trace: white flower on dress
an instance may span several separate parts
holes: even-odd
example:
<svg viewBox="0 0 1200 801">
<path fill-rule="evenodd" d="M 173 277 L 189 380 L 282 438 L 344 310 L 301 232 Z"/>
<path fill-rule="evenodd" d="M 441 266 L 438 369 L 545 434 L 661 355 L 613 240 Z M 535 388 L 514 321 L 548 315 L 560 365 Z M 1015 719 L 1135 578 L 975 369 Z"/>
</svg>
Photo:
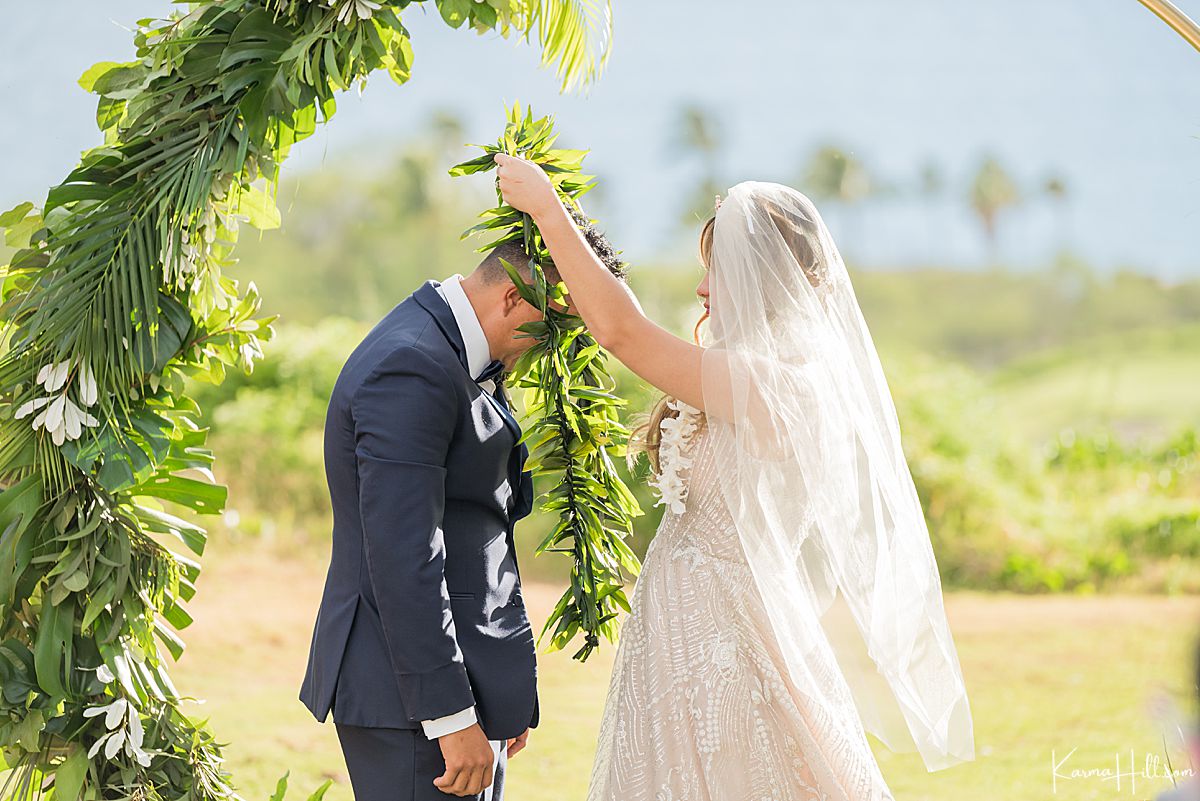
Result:
<svg viewBox="0 0 1200 801">
<path fill-rule="evenodd" d="M 683 452 L 698 427 L 699 410 L 677 399 L 667 401 L 668 408 L 679 413 L 674 417 L 665 417 L 661 422 L 661 436 L 659 450 L 660 473 L 648 482 L 657 490 L 658 498 L 654 505 L 666 505 L 671 512 L 681 515 L 685 510 L 687 491 L 683 471 L 692 464 L 692 459 Z"/>
<path fill-rule="evenodd" d="M 95 742 L 89 750 L 87 758 L 92 759 L 103 746 L 105 758 L 110 760 L 124 748 L 126 754 L 144 766 L 150 766 L 151 756 L 142 749 L 144 732 L 140 717 L 135 707 L 122 697 L 107 705 L 90 707 L 82 711 L 85 717 L 105 716 L 105 726 L 109 731 Z"/>
<path fill-rule="evenodd" d="M 737 643 L 735 639 L 722 633 L 712 647 L 711 656 L 712 661 L 718 670 L 727 673 L 737 668 Z"/>
</svg>

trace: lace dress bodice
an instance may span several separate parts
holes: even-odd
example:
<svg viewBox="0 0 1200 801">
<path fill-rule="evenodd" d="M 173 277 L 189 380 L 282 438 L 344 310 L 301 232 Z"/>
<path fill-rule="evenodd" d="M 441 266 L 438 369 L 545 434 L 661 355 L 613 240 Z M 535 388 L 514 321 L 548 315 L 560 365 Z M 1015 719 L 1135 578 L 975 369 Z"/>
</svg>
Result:
<svg viewBox="0 0 1200 801">
<path fill-rule="evenodd" d="M 684 458 L 686 466 L 681 472 L 686 488 L 685 511 L 677 514 L 667 509 L 647 550 L 646 559 L 650 559 L 654 551 L 664 549 L 673 552 L 695 548 L 700 556 L 721 560 L 730 570 L 749 571 L 733 521 L 722 496 L 712 438 L 708 436 L 707 426 L 702 415 L 698 420 L 696 432 L 688 439 L 679 455 Z M 673 469 L 669 462 L 674 454 L 665 448 L 661 453 L 664 460 L 662 470 Z"/>
<path fill-rule="evenodd" d="M 687 487 L 683 512 L 667 508 L 648 550 L 631 600 L 632 612 L 623 623 L 601 727 L 588 797 L 589 801 L 851 801 L 881 801 L 892 798 L 860 726 L 848 689 L 839 674 L 823 677 L 836 703 L 810 703 L 791 683 L 721 490 L 720 464 L 714 453 L 714 442 L 701 416 L 698 428 L 678 455 L 688 467 L 681 473 Z"/>
</svg>

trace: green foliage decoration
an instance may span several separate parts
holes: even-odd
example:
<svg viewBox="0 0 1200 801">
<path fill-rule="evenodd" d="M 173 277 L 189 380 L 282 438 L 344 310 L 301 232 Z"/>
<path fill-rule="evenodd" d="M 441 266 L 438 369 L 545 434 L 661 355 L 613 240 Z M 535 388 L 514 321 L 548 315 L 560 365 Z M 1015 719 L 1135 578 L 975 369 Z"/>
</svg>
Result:
<svg viewBox="0 0 1200 801">
<path fill-rule="evenodd" d="M 568 553 L 573 559 L 569 585 L 543 627 L 542 638 L 549 634 L 550 650 L 560 650 L 581 634 L 584 642 L 573 658 L 583 661 L 598 647 L 601 635 L 614 642 L 618 609 L 631 609 L 624 590 L 624 575 L 637 575 L 641 562 L 626 542 L 641 508 L 619 475 L 613 459 L 623 457 L 629 431 L 621 423 L 617 412 L 624 403 L 614 392 L 616 383 L 605 367 L 606 355 L 578 317 L 568 310 L 565 284 L 550 284 L 544 271 L 553 261 L 531 216 L 506 204 L 497 192 L 497 206 L 481 213 L 482 221 L 463 234 L 489 236 L 480 253 L 509 242 L 521 244 L 530 261 L 532 281 L 527 283 L 511 264 L 504 265 L 523 298 L 542 312 L 544 318 L 519 328 L 536 342 L 516 363 L 512 377 L 518 387 L 526 388 L 526 430 L 522 439 L 529 444 L 533 474 L 548 477 L 552 486 L 543 498 L 542 510 L 558 515 L 558 521 L 537 550 Z M 530 109 L 523 114 L 519 102 L 510 110 L 504 132 L 495 144 L 480 145 L 485 154 L 451 168 L 451 175 L 458 176 L 493 170 L 495 153 L 523 156 L 543 167 L 556 190 L 581 221 L 585 221 L 577 199 L 595 186 L 592 176 L 582 174 L 582 162 L 588 151 L 553 148 L 556 138 L 552 116 L 535 119 Z"/>
<path fill-rule="evenodd" d="M 213 0 L 191 3 L 167 19 L 140 19 L 135 36 L 136 61 L 96 63 L 79 79 L 82 88 L 99 96 L 96 120 L 104 138 L 37 207 L 27 201 L 0 215 L 7 243 L 16 253 L 0 273 L 0 703 L 0 799 L 32 799 L 49 792 L 56 801 L 132 798 L 205 800 L 238 798 L 218 744 L 206 723 L 189 717 L 166 669 L 185 649 L 177 632 L 192 622 L 185 605 L 194 595 L 207 533 L 189 517 L 222 512 L 227 492 L 213 478 L 198 407 L 183 391 L 187 376 L 220 383 L 230 367 L 250 371 L 273 332 L 252 282 L 243 289 L 227 273 L 241 222 L 266 230 L 280 223 L 273 195 L 288 150 L 334 114 L 336 93 L 383 69 L 399 84 L 408 80 L 414 53 L 399 14 L 412 0 Z M 607 51 L 608 6 L 593 0 L 434 0 L 440 14 L 452 26 L 538 38 L 546 63 L 554 63 L 565 87 L 595 78 Z"/>
</svg>

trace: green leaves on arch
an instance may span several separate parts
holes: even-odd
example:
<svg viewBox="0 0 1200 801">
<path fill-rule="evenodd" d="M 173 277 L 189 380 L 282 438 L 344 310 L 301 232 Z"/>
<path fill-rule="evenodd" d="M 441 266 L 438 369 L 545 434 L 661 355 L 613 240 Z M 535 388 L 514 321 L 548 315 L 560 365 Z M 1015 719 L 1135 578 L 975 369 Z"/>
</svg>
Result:
<svg viewBox="0 0 1200 801">
<path fill-rule="evenodd" d="M 249 371 L 272 334 L 272 318 L 260 318 L 258 293 L 228 275 L 241 223 L 269 229 L 280 224 L 273 197 L 288 150 L 336 112 L 335 95 L 381 69 L 400 84 L 412 74 L 413 49 L 400 15 L 414 0 L 206 0 L 166 18 L 138 21 L 135 61 L 97 63 L 79 81 L 98 97 L 96 121 L 103 138 L 38 207 L 28 201 L 0 214 L 7 244 L 16 251 L 0 276 L 0 553 L 0 768 L 14 768 L 0 792 L 5 800 L 30 797 L 50 781 L 60 801 L 122 797 L 130 786 L 151 787 L 160 798 L 211 801 L 236 797 L 216 739 L 205 723 L 185 715 L 167 670 L 167 654 L 178 659 L 185 646 L 176 632 L 191 623 L 184 605 L 193 597 L 206 535 L 188 513 L 220 513 L 226 490 L 215 483 L 197 406 L 182 391 L 188 376 L 219 382 L 230 367 Z M 535 39 L 567 88 L 596 78 L 607 54 L 609 7 L 598 0 L 431 0 L 451 25 Z"/>
</svg>

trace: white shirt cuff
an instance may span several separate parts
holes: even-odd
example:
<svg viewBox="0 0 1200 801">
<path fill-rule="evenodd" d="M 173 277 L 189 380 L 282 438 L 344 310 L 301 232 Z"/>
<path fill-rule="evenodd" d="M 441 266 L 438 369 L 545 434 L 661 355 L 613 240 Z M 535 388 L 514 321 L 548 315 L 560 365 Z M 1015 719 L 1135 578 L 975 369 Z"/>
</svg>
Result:
<svg viewBox="0 0 1200 801">
<path fill-rule="evenodd" d="M 454 714 L 431 720 L 423 720 L 422 725 L 426 737 L 431 740 L 465 729 L 477 722 L 477 717 L 474 705 Z"/>
</svg>

